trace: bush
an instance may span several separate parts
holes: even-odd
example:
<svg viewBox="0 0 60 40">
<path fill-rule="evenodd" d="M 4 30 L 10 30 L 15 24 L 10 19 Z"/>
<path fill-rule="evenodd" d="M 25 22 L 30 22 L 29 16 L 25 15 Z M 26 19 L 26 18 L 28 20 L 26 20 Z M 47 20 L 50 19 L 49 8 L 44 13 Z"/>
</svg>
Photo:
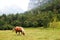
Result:
<svg viewBox="0 0 60 40">
<path fill-rule="evenodd" d="M 7 25 L 3 25 L 2 28 L 2 30 L 10 30 L 15 26 L 12 26 L 8 24 Z"/>
</svg>

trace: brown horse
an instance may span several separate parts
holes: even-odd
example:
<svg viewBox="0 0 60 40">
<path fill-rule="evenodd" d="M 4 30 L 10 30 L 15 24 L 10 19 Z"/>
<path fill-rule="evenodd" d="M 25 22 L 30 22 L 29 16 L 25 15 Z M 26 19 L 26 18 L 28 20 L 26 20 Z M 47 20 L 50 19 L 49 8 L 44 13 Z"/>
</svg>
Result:
<svg viewBox="0 0 60 40">
<path fill-rule="evenodd" d="M 16 27 L 13 28 L 13 29 L 16 33 L 16 35 L 18 31 L 19 33 L 19 35 L 21 31 L 21 34 L 25 35 L 25 31 L 24 31 L 23 27 L 16 26 Z"/>
</svg>

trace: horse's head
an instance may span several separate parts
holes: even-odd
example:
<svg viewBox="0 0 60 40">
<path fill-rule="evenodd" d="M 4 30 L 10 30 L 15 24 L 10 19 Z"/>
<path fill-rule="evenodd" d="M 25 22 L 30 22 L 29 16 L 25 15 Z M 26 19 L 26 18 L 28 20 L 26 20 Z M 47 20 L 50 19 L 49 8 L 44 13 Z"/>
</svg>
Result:
<svg viewBox="0 0 60 40">
<path fill-rule="evenodd" d="M 22 31 L 22 34 L 25 35 L 25 33 L 26 32 Z"/>
</svg>

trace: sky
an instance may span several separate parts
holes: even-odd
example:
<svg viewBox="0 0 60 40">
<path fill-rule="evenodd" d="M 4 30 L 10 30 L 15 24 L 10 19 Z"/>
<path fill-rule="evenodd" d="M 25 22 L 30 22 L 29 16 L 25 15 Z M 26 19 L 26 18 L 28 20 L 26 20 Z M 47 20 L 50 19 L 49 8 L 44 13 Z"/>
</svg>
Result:
<svg viewBox="0 0 60 40">
<path fill-rule="evenodd" d="M 29 0 L 0 0 L 0 15 L 4 13 L 6 14 L 10 13 L 23 12 L 27 10 L 28 8 L 28 6 Z"/>
</svg>

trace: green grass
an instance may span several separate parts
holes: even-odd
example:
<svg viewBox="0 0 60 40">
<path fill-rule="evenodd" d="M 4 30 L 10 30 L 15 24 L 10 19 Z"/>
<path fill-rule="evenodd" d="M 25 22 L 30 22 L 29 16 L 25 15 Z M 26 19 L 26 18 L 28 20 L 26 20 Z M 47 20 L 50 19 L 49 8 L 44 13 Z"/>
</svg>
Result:
<svg viewBox="0 0 60 40">
<path fill-rule="evenodd" d="M 53 28 L 60 28 L 60 22 L 52 22 L 51 24 L 50 22 L 50 27 Z"/>
<path fill-rule="evenodd" d="M 17 35 L 16 33 L 11 31 L 12 30 L 2 30 L 4 31 L 0 30 L 0 40 L 60 40 L 60 29 L 55 29 L 47 28 L 49 29 L 39 28 L 25 28 L 26 35 L 25 36 L 21 35 Z"/>
</svg>

